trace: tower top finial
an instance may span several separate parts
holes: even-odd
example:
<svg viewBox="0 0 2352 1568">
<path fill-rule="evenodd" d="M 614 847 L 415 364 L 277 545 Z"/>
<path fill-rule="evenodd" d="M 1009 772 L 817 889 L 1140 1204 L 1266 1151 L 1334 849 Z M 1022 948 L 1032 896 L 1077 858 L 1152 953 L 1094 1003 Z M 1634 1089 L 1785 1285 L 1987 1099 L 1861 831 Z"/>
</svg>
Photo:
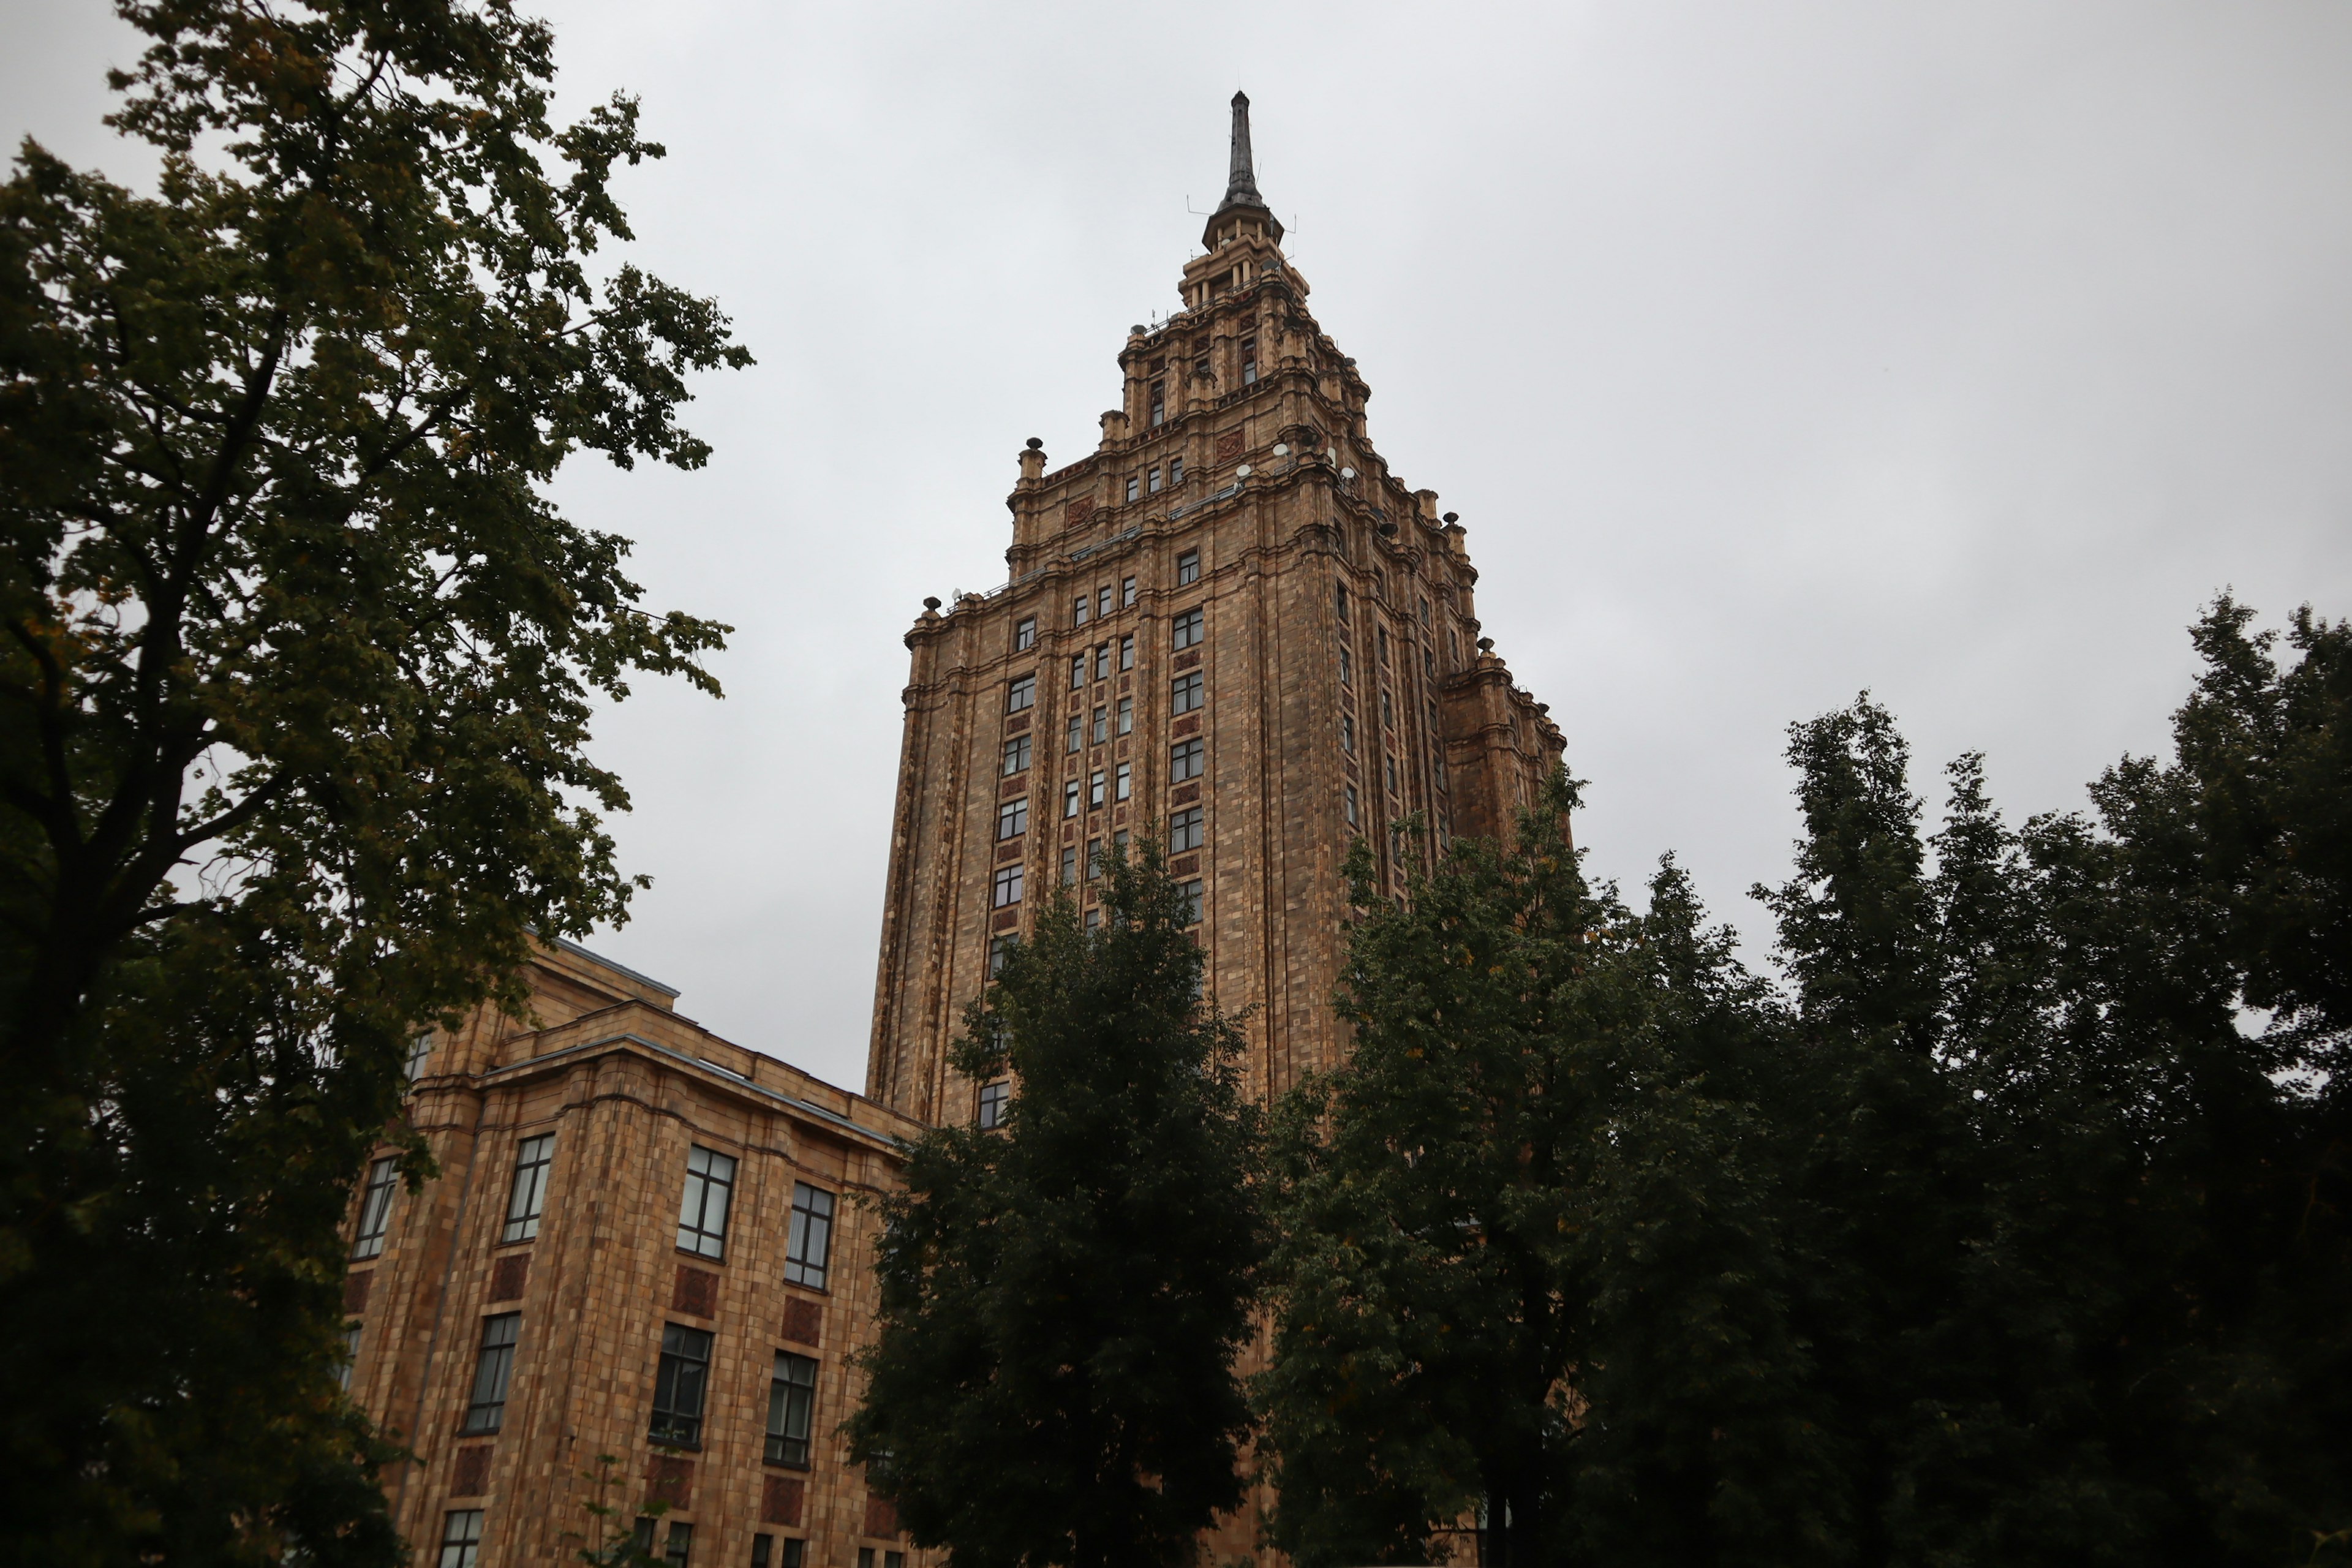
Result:
<svg viewBox="0 0 2352 1568">
<path fill-rule="evenodd" d="M 1213 248 L 1220 222 L 1237 208 L 1265 215 L 1265 229 L 1278 245 L 1282 232 L 1279 221 L 1275 219 L 1255 183 L 1249 114 L 1250 101 L 1244 92 L 1237 90 L 1231 100 L 1232 122 L 1228 187 L 1215 214 L 1212 217 L 1202 242 Z"/>
<path fill-rule="evenodd" d="M 1249 119 L 1249 100 L 1244 92 L 1237 90 L 1231 100 L 1232 121 L 1229 184 L 1222 205 L 1227 207 L 1241 205 L 1264 206 L 1265 203 L 1255 184 Z"/>
</svg>

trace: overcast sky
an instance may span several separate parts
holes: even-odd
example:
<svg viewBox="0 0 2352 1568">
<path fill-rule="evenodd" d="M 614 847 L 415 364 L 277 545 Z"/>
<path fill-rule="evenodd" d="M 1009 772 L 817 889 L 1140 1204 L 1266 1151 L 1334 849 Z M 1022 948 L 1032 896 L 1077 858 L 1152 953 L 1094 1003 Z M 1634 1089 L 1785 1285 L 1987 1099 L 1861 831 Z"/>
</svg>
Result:
<svg viewBox="0 0 2352 1568">
<path fill-rule="evenodd" d="M 1744 889 L 1784 875 L 1793 832 L 1784 726 L 1872 689 L 1901 716 L 1931 794 L 1943 760 L 1979 748 L 2011 815 L 2079 806 L 2084 782 L 2125 752 L 2158 752 L 2193 668 L 2183 628 L 2225 584 L 2278 622 L 2298 602 L 2352 615 L 2352 9 L 2330 3 L 1559 3 L 1523 6 L 661 4 L 551 5 L 570 109 L 627 88 L 671 156 L 624 180 L 650 269 L 724 303 L 761 364 L 701 382 L 690 421 L 719 450 L 703 473 L 568 471 L 560 489 L 577 518 L 631 535 L 650 601 L 732 622 L 723 703 L 651 686 L 603 723 L 598 748 L 635 790 L 622 850 L 656 885 L 600 950 L 681 988 L 680 1009 L 734 1040 L 862 1087 L 907 655 L 900 640 L 925 596 L 1002 582 L 1016 450 L 1034 434 L 1058 466 L 1092 447 L 1127 325 L 1165 311 L 1224 174 L 1227 97 L 1251 93 L 1261 187 L 1286 222 L 1318 319 L 1370 381 L 1372 435 L 1406 485 L 1435 489 L 1468 527 L 1483 621 L 1522 683 L 1551 704 L 1590 799 L 1576 829 L 1595 869 L 1633 886 L 1672 847 L 1761 964 L 1766 927 Z M 128 176 L 146 163 L 104 134 L 102 70 L 135 47 L 98 0 L 0 0 L 0 130 Z"/>
</svg>

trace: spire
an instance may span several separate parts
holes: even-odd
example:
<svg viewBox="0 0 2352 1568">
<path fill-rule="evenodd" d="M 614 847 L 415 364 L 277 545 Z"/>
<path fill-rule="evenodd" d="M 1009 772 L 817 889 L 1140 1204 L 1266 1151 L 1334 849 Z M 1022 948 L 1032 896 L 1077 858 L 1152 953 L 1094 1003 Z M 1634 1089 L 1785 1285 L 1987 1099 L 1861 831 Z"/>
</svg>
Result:
<svg viewBox="0 0 2352 1568">
<path fill-rule="evenodd" d="M 1278 245 L 1283 231 L 1259 191 L 1255 183 L 1249 117 L 1249 100 L 1244 92 L 1237 91 L 1231 100 L 1232 120 L 1229 184 L 1222 202 L 1204 231 L 1203 244 L 1214 250 L 1220 227 L 1233 227 L 1225 221 L 1236 211 L 1262 216 L 1262 226 L 1266 237 Z"/>
<path fill-rule="evenodd" d="M 1255 185 L 1249 120 L 1249 100 L 1244 92 L 1237 90 L 1231 101 L 1232 120 L 1229 184 L 1222 204 L 1223 208 L 1244 205 L 1262 207 L 1265 205 Z"/>
</svg>

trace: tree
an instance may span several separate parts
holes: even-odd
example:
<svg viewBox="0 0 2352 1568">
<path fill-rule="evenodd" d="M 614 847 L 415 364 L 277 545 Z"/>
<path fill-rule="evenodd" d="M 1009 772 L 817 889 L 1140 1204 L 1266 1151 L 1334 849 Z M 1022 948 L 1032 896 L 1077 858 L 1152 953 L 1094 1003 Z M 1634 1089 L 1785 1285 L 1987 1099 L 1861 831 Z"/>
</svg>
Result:
<svg viewBox="0 0 2352 1568">
<path fill-rule="evenodd" d="M 1561 833 L 1576 788 L 1562 775 L 1507 846 L 1464 839 L 1398 910 L 1379 898 L 1360 844 L 1350 864 L 1364 915 L 1352 933 L 1339 1005 L 1357 1028 L 1351 1060 L 1286 1106 L 1273 1363 L 1256 1385 L 1279 1500 L 1274 1539 L 1306 1564 L 1442 1560 L 1457 1520 L 1484 1511 L 1483 1561 L 1523 1567 L 1568 1560 L 1816 1562 L 1839 1505 L 1806 1383 L 1806 1354 L 1789 1331 L 1771 1130 L 1740 1097 L 1773 1046 L 1777 1015 L 1762 987 L 1739 971 L 1671 860 L 1660 868 L 1643 917 L 1586 881 Z"/>
<path fill-rule="evenodd" d="M 658 155 L 625 98 L 560 131 L 548 122 L 552 38 L 499 0 L 274 6 L 227 0 L 121 1 L 120 12 L 151 39 L 110 123 L 163 149 L 160 193 L 141 196 L 26 145 L 0 197 L 0 1045 L 12 1088 L 0 1119 L 0 1468 L 41 1507 L 0 1510 L 0 1539 L 12 1561 L 273 1562 L 297 1543 L 314 1563 L 389 1563 L 396 1552 L 373 1479 L 388 1451 L 337 1394 L 339 1219 L 365 1152 L 394 1118 L 406 1038 L 490 995 L 520 1005 L 512 979 L 532 931 L 576 933 L 625 913 L 631 891 L 599 816 L 627 805 L 620 782 L 584 755 L 593 702 L 625 698 L 631 671 L 678 675 L 716 694 L 698 661 L 727 628 L 639 609 L 622 540 L 567 522 L 542 488 L 574 450 L 698 467 L 707 449 L 675 423 L 690 371 L 750 363 L 715 308 L 626 267 L 592 271 L 601 244 L 630 236 L 609 186 L 614 167 Z"/>
<path fill-rule="evenodd" d="M 1104 1568 L 1188 1563 L 1197 1533 L 1244 1496 L 1236 1459 L 1249 1417 L 1233 1363 L 1251 1334 L 1250 1307 L 1263 1242 L 1252 1184 L 1257 1119 L 1239 1095 L 1235 1025 L 1199 997 L 1203 959 L 1188 928 L 1197 915 L 1150 843 L 1134 864 L 1117 852 L 1105 861 L 1100 927 L 1087 930 L 1068 892 L 1056 893 L 967 1015 L 952 1061 L 974 1084 L 1007 1079 L 1018 1088 L 1000 1127 L 950 1126 L 925 1132 L 908 1152 L 903 1191 L 882 1199 L 878 1338 L 859 1362 L 869 1382 L 849 1426 L 853 1455 L 893 1497 L 914 1542 L 947 1547 L 961 1568 Z"/>
</svg>

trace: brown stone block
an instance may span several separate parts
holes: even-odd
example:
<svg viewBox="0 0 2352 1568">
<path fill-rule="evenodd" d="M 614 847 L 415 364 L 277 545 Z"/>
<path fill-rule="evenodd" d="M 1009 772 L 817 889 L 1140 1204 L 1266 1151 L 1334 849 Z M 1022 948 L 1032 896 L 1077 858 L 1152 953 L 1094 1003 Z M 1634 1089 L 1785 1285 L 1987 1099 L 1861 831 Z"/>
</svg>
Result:
<svg viewBox="0 0 2352 1568">
<path fill-rule="evenodd" d="M 671 1302 L 671 1310 L 709 1319 L 715 1317 L 719 1277 L 715 1273 L 679 1263 L 677 1267 Z"/>
<path fill-rule="evenodd" d="M 695 1460 L 681 1456 L 656 1454 L 648 1457 L 644 1479 L 650 1484 L 648 1496 L 651 1500 L 667 1502 L 673 1509 L 690 1509 L 695 1471 Z"/>
<path fill-rule="evenodd" d="M 505 1254 L 497 1258 L 493 1265 L 488 1300 L 493 1303 L 519 1300 L 524 1295 L 530 1258 L 530 1252 Z"/>
<path fill-rule="evenodd" d="M 761 1521 L 765 1523 L 795 1527 L 802 1525 L 807 1483 L 801 1479 L 768 1473 L 763 1479 Z"/>
<path fill-rule="evenodd" d="M 457 1449 L 453 1465 L 450 1495 L 457 1498 L 479 1497 L 486 1492 L 489 1462 L 493 1450 L 489 1445 L 477 1445 Z"/>
<path fill-rule="evenodd" d="M 781 1330 L 783 1339 L 812 1346 L 819 1345 L 823 1315 L 822 1304 L 816 1300 L 793 1297 L 786 1301 Z"/>
</svg>

